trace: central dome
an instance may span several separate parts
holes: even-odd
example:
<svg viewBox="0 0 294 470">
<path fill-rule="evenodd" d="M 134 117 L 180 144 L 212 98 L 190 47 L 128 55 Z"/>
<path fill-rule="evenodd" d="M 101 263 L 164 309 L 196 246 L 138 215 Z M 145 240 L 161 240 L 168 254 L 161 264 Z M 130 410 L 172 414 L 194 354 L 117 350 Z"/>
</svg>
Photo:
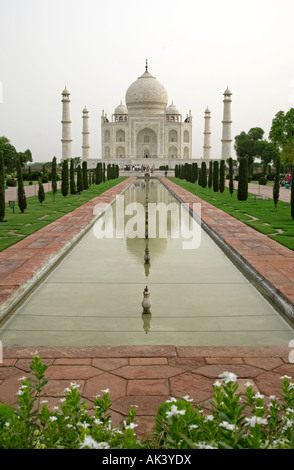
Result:
<svg viewBox="0 0 294 470">
<path fill-rule="evenodd" d="M 136 111 L 147 112 L 164 113 L 168 102 L 168 96 L 165 88 L 157 79 L 148 72 L 147 65 L 146 70 L 143 75 L 139 77 L 136 81 L 131 84 L 126 93 L 126 103 L 129 112 Z"/>
</svg>

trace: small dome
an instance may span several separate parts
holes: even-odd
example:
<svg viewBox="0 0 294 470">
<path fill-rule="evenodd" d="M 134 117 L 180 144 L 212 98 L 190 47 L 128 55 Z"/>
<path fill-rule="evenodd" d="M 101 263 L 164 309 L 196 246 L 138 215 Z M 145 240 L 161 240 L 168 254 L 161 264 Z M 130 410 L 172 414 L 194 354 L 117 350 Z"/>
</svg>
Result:
<svg viewBox="0 0 294 470">
<path fill-rule="evenodd" d="M 86 107 L 86 105 L 84 109 L 83 110 L 84 115 L 85 113 L 89 113 L 89 112 Z"/>
<path fill-rule="evenodd" d="M 116 115 L 123 115 L 128 114 L 128 110 L 127 110 L 126 106 L 123 105 L 121 101 L 120 105 L 117 106 L 114 113 Z"/>
<path fill-rule="evenodd" d="M 166 110 L 166 114 L 173 115 L 178 115 L 180 114 L 178 109 L 173 103 L 172 101 L 172 104 L 167 107 Z"/>
<path fill-rule="evenodd" d="M 68 92 L 66 85 L 65 88 L 62 93 L 62 95 L 70 95 L 69 90 Z"/>
</svg>

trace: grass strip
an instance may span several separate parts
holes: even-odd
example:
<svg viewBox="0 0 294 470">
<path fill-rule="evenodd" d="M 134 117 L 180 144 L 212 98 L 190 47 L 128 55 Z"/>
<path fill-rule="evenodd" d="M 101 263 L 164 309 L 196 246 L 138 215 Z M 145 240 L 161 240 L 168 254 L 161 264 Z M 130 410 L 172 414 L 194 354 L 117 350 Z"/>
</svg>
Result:
<svg viewBox="0 0 294 470">
<path fill-rule="evenodd" d="M 239 201 L 237 198 L 237 192 L 235 189 L 232 197 L 227 187 L 223 193 L 218 192 L 214 192 L 212 188 L 202 188 L 198 183 L 194 184 L 177 178 L 168 178 L 173 182 L 214 206 L 229 214 L 249 226 L 264 234 L 292 250 L 294 250 L 294 222 L 291 216 L 290 204 L 285 202 L 279 201 L 276 210 L 272 199 L 258 199 L 255 195 L 249 194 L 247 201 Z"/>
<path fill-rule="evenodd" d="M 107 181 L 98 185 L 91 185 L 89 189 L 81 192 L 80 194 L 70 195 L 63 197 L 59 189 L 55 196 L 55 201 L 51 192 L 46 193 L 44 202 L 41 205 L 36 195 L 27 199 L 27 208 L 25 213 L 21 214 L 16 201 L 15 208 L 15 213 L 6 203 L 5 217 L 5 221 L 0 224 L 0 252 L 5 249 L 60 218 L 108 190 L 126 179 L 124 176 L 119 178 Z"/>
</svg>

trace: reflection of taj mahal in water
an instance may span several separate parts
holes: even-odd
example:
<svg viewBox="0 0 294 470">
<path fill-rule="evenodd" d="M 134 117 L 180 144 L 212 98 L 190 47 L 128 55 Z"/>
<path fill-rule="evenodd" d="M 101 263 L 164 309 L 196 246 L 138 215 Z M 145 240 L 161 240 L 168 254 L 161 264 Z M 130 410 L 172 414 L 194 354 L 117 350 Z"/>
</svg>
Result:
<svg viewBox="0 0 294 470">
<path fill-rule="evenodd" d="M 82 148 L 82 158 L 87 161 L 89 168 L 96 166 L 97 161 L 102 161 L 115 163 L 121 166 L 139 164 L 160 166 L 169 164 L 172 168 L 177 163 L 182 163 L 186 161 L 209 160 L 211 156 L 211 136 L 210 125 L 211 113 L 207 106 L 204 115 L 204 136 L 203 155 L 193 160 L 192 153 L 192 116 L 190 110 L 184 119 L 178 109 L 173 103 L 168 106 L 168 94 L 164 87 L 148 70 L 148 65 L 146 60 L 145 72 L 130 85 L 125 96 L 125 104 L 119 103 L 110 119 L 102 110 L 101 123 L 101 158 L 90 157 L 89 111 L 85 108 L 83 112 Z M 70 107 L 70 95 L 66 87 L 62 94 L 63 111 L 62 126 L 62 160 L 66 158 L 72 158 L 72 149 Z M 227 89 L 224 93 L 224 101 L 222 143 L 222 155 L 214 157 L 226 159 L 230 157 L 232 144 L 231 133 L 231 92 Z"/>
</svg>

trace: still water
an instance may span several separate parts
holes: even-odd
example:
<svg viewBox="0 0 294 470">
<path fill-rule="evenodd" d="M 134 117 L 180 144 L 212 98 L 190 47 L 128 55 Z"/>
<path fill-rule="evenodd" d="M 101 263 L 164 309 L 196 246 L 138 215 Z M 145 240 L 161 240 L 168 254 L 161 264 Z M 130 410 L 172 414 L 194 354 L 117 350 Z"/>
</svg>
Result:
<svg viewBox="0 0 294 470">
<path fill-rule="evenodd" d="M 106 226 L 98 221 L 95 229 L 91 229 L 59 265 L 12 316 L 0 332 L 0 339 L 4 346 L 72 346 L 127 345 L 164 345 L 227 346 L 288 345 L 293 336 L 293 330 L 276 311 L 202 230 L 199 248 L 183 249 L 185 234 L 180 224 L 177 238 L 172 214 L 168 212 L 167 225 L 167 236 L 160 236 L 158 223 L 156 238 L 117 236 L 118 232 L 131 227 L 132 234 L 146 227 L 146 212 L 144 221 L 134 216 L 138 213 L 132 211 L 136 203 L 146 209 L 149 205 L 161 203 L 182 209 L 176 200 L 158 180 L 152 180 L 148 183 L 138 179 L 127 188 L 123 195 L 124 210 L 129 211 L 120 227 L 116 202 L 111 207 L 113 214 L 113 238 L 97 237 Z M 150 314 L 142 314 L 143 291 L 147 284 L 150 291 L 152 305 Z M 146 265 L 144 258 L 146 248 L 150 249 L 150 263 Z"/>
</svg>

